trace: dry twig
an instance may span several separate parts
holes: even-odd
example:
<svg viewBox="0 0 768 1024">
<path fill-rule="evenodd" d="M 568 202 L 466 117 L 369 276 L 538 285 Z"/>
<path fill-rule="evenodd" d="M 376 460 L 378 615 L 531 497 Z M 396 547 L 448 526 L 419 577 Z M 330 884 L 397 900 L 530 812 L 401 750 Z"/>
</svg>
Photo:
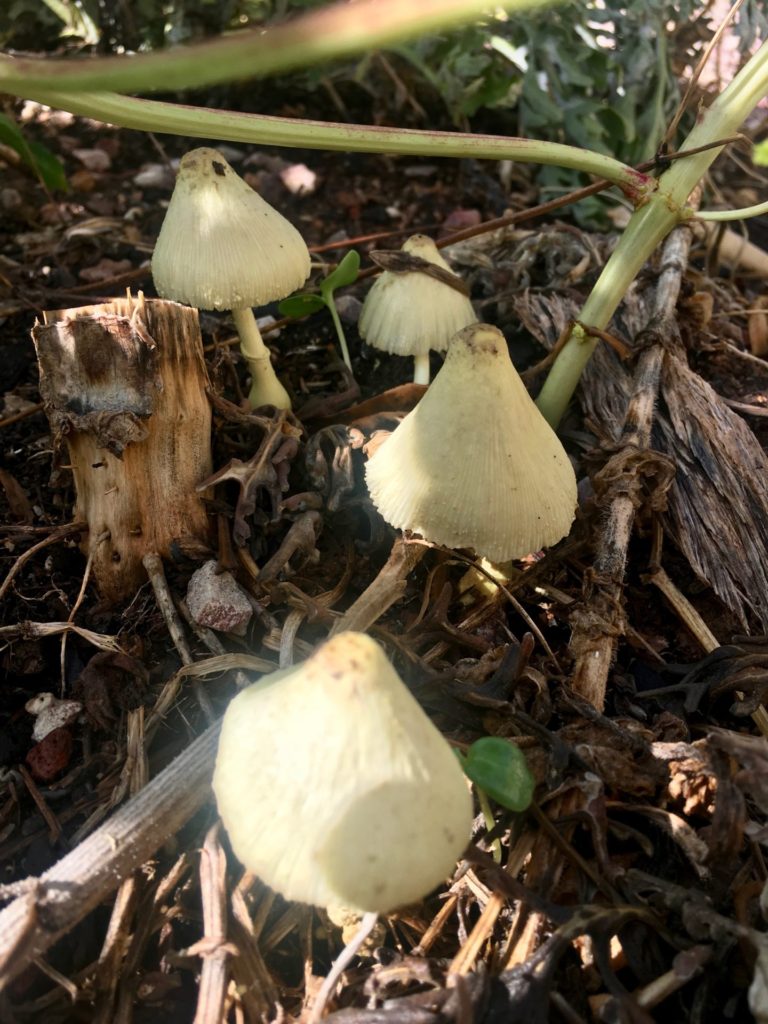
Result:
<svg viewBox="0 0 768 1024">
<path fill-rule="evenodd" d="M 93 909 L 128 875 L 142 864 L 169 836 L 173 835 L 206 800 L 218 737 L 218 724 L 210 727 L 150 783 L 70 853 L 39 877 L 26 880 L 26 891 L 0 913 L 0 990 L 36 957 L 41 955 Z"/>
<path fill-rule="evenodd" d="M 224 1003 L 229 973 L 229 958 L 237 953 L 237 949 L 227 941 L 226 878 L 226 858 L 218 839 L 218 822 L 208 832 L 201 852 L 200 877 L 203 907 L 204 937 L 187 951 L 188 955 L 200 955 L 203 961 L 199 987 L 197 1007 L 194 1024 L 220 1024 L 224 1015 Z"/>
<path fill-rule="evenodd" d="M 664 247 L 661 273 L 656 291 L 654 332 L 648 340 L 652 342 L 639 357 L 623 432 L 615 454 L 600 474 L 604 488 L 610 496 L 610 506 L 599 539 L 594 564 L 585 581 L 582 606 L 571 613 L 573 633 L 571 645 L 575 658 L 574 689 L 599 709 L 603 708 L 608 675 L 615 653 L 617 638 L 624 634 L 626 626 L 622 605 L 622 597 L 628 546 L 636 511 L 643 499 L 642 494 L 648 477 L 656 477 L 655 486 L 663 491 L 671 480 L 672 466 L 667 458 L 649 450 L 654 410 L 658 392 L 664 353 L 663 345 L 665 325 L 671 322 L 690 245 L 690 231 L 682 226 L 671 233 Z"/>
</svg>

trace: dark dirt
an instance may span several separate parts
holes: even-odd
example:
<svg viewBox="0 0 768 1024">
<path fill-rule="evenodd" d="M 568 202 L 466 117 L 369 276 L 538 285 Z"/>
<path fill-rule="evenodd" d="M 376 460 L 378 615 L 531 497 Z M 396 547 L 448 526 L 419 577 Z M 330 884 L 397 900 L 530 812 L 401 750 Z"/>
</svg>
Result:
<svg viewBox="0 0 768 1024">
<path fill-rule="evenodd" d="M 640 509 L 630 548 L 623 601 L 628 629 L 619 642 L 604 715 L 583 703 L 569 688 L 570 613 L 580 602 L 606 511 L 594 504 L 590 481 L 609 455 L 613 424 L 589 422 L 575 405 L 561 432 L 581 479 L 582 507 L 572 536 L 539 560 L 530 558 L 513 591 L 529 619 L 507 600 L 459 594 L 466 563 L 432 550 L 410 578 L 405 596 L 372 629 L 438 725 L 460 744 L 488 733 L 513 737 L 525 751 L 538 784 L 535 810 L 515 817 L 496 809 L 507 871 L 477 851 L 447 890 L 388 919 L 377 949 L 349 970 L 337 1002 L 339 1021 L 455 1022 L 538 1021 L 747 1021 L 747 996 L 764 930 L 758 899 L 766 879 L 764 778 L 768 757 L 742 701 L 768 691 L 768 648 L 754 612 L 742 623 L 692 571 L 669 536 L 663 546 L 663 567 L 723 646 L 709 656 L 647 576 L 658 560 L 665 519 L 649 505 Z M 40 873 L 76 844 L 90 815 L 112 802 L 128 757 L 127 726 L 140 706 L 149 711 L 180 664 L 148 583 L 126 607 L 105 608 L 91 584 L 77 604 L 86 564 L 77 533 L 54 534 L 71 521 L 73 486 L 66 468 L 52 474 L 51 438 L 39 401 L 31 328 L 39 311 L 104 301 L 130 287 L 153 295 L 147 264 L 173 182 L 164 162 L 189 148 L 181 138 L 159 139 L 39 111 L 25 129 L 63 158 L 73 188 L 67 197 L 48 197 L 29 173 L 3 152 L 0 247 L 0 387 L 7 404 L 0 414 L 2 581 L 32 544 L 55 538 L 26 561 L 4 596 L 0 642 L 0 862 L 6 884 Z M 204 935 L 198 853 L 216 814 L 210 802 L 136 875 L 137 899 L 124 921 L 126 945 L 117 966 L 99 964 L 112 903 L 104 902 L 45 957 L 58 976 L 32 965 L 19 975 L 0 1004 L 0 1020 L 183 1022 L 195 1014 L 201 960 L 194 947 Z M 534 202 L 536 189 L 524 173 L 507 197 L 491 165 L 235 148 L 236 167 L 318 247 L 383 232 L 397 234 L 357 244 L 360 253 L 398 243 L 415 230 L 438 235 Z M 316 547 L 298 553 L 268 586 L 239 573 L 261 610 L 247 638 L 224 637 L 226 649 L 276 660 L 297 593 L 310 605 L 338 587 L 333 609 L 342 612 L 371 581 L 388 556 L 394 534 L 370 508 L 361 483 L 362 453 L 351 456 L 354 490 L 326 489 Z M 343 942 L 326 917 L 277 898 L 228 858 L 229 941 L 262 957 L 262 996 L 246 995 L 251 959 L 229 992 L 232 1020 L 300 1019 Z M 692 366 L 725 398 L 768 410 L 768 364 L 737 355 L 749 351 L 748 318 L 760 281 L 706 277 L 703 250 L 695 248 L 678 309 Z M 512 301 L 524 291 L 584 298 L 600 266 L 553 283 L 545 225 L 536 229 L 537 252 L 522 281 L 505 257 L 515 245 L 509 237 L 490 246 L 491 268 L 465 274 L 486 317 L 505 329 L 520 369 L 545 355 L 516 321 Z M 320 314 L 271 336 L 278 372 L 301 405 L 345 391 L 329 317 Z M 153 777 L 205 727 L 198 691 L 187 682 L 142 754 Z M 245 371 L 227 317 L 203 313 L 201 320 L 216 395 L 238 405 L 245 394 Z M 355 330 L 356 304 L 345 298 L 345 321 L 361 400 L 407 381 L 408 364 L 362 346 Z M 28 760 L 35 743 L 26 702 L 44 690 L 83 702 L 83 714 Z M 279 549 L 298 511 L 271 520 L 268 496 L 261 492 L 251 524 L 250 555 L 261 566 Z M 261 438 L 258 428 L 215 414 L 214 465 L 251 457 Z M 217 554 L 230 558 L 238 488 L 226 483 L 216 491 Z M 320 412 L 314 413 L 291 468 L 287 498 L 316 488 L 303 456 L 318 439 Z M 87 636 L 34 629 L 72 617 L 79 627 L 117 639 L 123 654 L 99 652 Z M 172 593 L 183 597 L 189 576 L 206 554 L 187 550 L 165 568 Z M 307 613 L 297 633 L 297 659 L 327 635 L 328 620 Z M 301 162 L 318 176 L 311 195 L 291 195 L 279 172 Z M 231 672 L 201 684 L 216 715 L 235 689 Z M 711 317 L 693 330 L 692 296 L 712 295 Z M 605 254 L 607 241 L 570 228 L 578 245 Z M 768 420 L 746 416 L 759 443 L 768 443 Z M 236 916 L 235 889 L 251 918 L 251 941 Z M 135 184 L 148 164 L 157 164 L 157 186 Z M 531 623 L 542 633 L 555 659 L 530 638 Z M 392 424 L 379 409 L 363 432 Z M 105 160 L 76 156 L 79 150 L 99 150 Z M 344 255 L 341 247 L 321 252 L 325 261 Z M 191 636 L 196 660 L 209 653 Z M 363 284 L 345 294 L 361 300 Z"/>
</svg>

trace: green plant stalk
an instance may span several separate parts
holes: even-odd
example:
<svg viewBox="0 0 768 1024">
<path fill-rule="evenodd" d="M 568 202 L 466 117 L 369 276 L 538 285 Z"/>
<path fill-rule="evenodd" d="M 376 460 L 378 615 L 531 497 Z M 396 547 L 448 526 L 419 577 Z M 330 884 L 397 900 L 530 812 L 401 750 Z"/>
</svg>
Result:
<svg viewBox="0 0 768 1024">
<path fill-rule="evenodd" d="M 488 0 L 360 0 L 353 4 L 342 2 L 305 14 L 288 23 L 263 30 L 237 32 L 223 38 L 157 53 L 80 60 L 12 58 L 5 56 L 0 59 L 0 91 L 17 93 L 27 86 L 43 87 L 55 84 L 75 91 L 110 89 L 132 92 L 185 89 L 282 72 L 387 46 L 408 38 L 447 29 L 484 15 L 489 7 Z M 552 0 L 502 0 L 495 6 L 518 11 L 546 5 Z"/>
<path fill-rule="evenodd" d="M 610 157 L 563 144 L 500 136 L 336 123 L 225 111 L 214 111 L 204 108 L 122 96 L 115 93 L 68 93 L 57 89 L 25 88 L 19 95 L 52 107 L 100 120 L 125 128 L 197 138 L 215 139 L 261 145 L 417 156 L 512 160 L 523 163 L 551 164 L 577 170 L 609 181 L 618 186 L 633 200 L 640 200 L 656 185 L 655 179 Z"/>
<path fill-rule="evenodd" d="M 494 828 L 496 824 L 495 819 L 489 798 L 483 789 L 479 786 L 475 785 L 475 790 L 484 820 L 486 826 L 489 832 Z M 498 838 L 492 841 L 491 851 L 495 864 L 500 864 L 502 860 L 502 849 L 500 840 Z"/>
<path fill-rule="evenodd" d="M 344 331 L 336 307 L 333 295 L 332 294 L 324 298 L 327 308 L 330 312 L 339 342 L 342 353 L 343 360 L 350 371 L 352 370 L 350 355 Z"/>
<path fill-rule="evenodd" d="M 538 408 L 553 427 L 557 426 L 578 384 L 581 374 L 597 344 L 597 339 L 589 334 L 589 328 L 605 329 L 629 286 L 654 249 L 678 223 L 694 216 L 694 211 L 685 205 L 688 197 L 724 147 L 717 147 L 678 160 L 659 178 L 658 188 L 632 216 L 626 229 L 594 287 L 578 318 L 587 331 L 573 331 L 554 363 L 537 400 Z M 768 43 L 764 43 L 728 86 L 702 115 L 681 148 L 693 149 L 733 134 L 761 98 L 768 93 Z"/>
<path fill-rule="evenodd" d="M 724 222 L 751 218 L 768 213 L 768 201 L 748 207 L 732 210 L 721 210 L 697 211 L 696 219 L 701 221 L 720 222 Z"/>
</svg>

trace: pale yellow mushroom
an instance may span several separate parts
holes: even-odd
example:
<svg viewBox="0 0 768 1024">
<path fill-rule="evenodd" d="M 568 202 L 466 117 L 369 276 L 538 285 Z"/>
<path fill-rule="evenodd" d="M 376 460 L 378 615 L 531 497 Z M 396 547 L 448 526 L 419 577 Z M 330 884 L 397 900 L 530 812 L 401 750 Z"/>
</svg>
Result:
<svg viewBox="0 0 768 1024">
<path fill-rule="evenodd" d="M 225 713 L 213 782 L 218 808 L 236 854 L 244 865 L 285 898 L 327 907 L 340 905 L 362 912 L 385 912 L 422 898 L 454 870 L 456 860 L 469 839 L 473 813 L 469 790 L 456 756 L 396 673 L 378 644 L 363 633 L 346 632 L 329 639 L 302 665 L 269 675 L 236 696 Z"/>
<path fill-rule="evenodd" d="M 531 399 L 511 361 L 504 335 L 494 327 L 479 323 L 461 330 L 451 341 L 444 364 L 423 398 L 379 447 L 366 465 L 366 480 L 374 505 L 390 525 L 419 534 L 429 541 L 453 548 L 469 548 L 494 562 L 503 562 L 550 546 L 568 534 L 575 515 L 577 492 L 575 474 L 564 448 Z"/>
<path fill-rule="evenodd" d="M 430 379 L 429 350 L 445 351 L 452 336 L 460 329 L 475 322 L 477 318 L 468 297 L 450 285 L 419 271 L 403 272 L 384 270 L 369 291 L 362 308 L 358 326 L 360 335 L 369 345 L 392 354 L 414 357 L 414 382 L 427 385 Z M 433 240 L 424 235 L 414 235 L 403 244 L 402 251 L 451 273 L 451 269 L 438 250 Z"/>
<path fill-rule="evenodd" d="M 176 183 L 152 258 L 152 275 L 159 295 L 204 310 L 231 310 L 252 378 L 249 400 L 253 407 L 267 404 L 290 409 L 290 398 L 276 376 L 251 308 L 283 298 L 301 287 L 310 273 L 310 257 L 305 243 L 298 230 L 242 180 L 217 150 L 204 147 L 189 151 L 181 161 Z"/>
</svg>

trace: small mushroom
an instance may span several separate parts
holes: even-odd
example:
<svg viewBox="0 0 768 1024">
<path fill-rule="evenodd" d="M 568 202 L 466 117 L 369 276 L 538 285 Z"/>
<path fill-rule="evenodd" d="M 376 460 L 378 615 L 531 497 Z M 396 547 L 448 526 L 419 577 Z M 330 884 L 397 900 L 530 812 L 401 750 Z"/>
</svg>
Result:
<svg viewBox="0 0 768 1024">
<path fill-rule="evenodd" d="M 458 330 L 477 321 L 466 287 L 441 256 L 433 240 L 424 235 L 418 234 L 410 237 L 396 253 L 371 253 L 372 258 L 385 269 L 370 290 L 363 305 L 358 326 L 360 335 L 372 346 L 393 354 L 414 357 L 414 383 L 428 384 L 430 379 L 429 350 L 445 351 L 451 338 Z"/>
<path fill-rule="evenodd" d="M 377 643 L 362 633 L 346 632 L 329 639 L 303 665 L 271 674 L 237 695 L 224 716 L 213 782 L 218 808 L 235 852 L 244 865 L 286 898 L 326 907 L 340 905 L 363 912 L 385 912 L 423 897 L 450 873 L 469 838 L 472 820 L 472 801 L 457 758 L 396 673 Z"/>
<path fill-rule="evenodd" d="M 176 183 L 152 258 L 152 272 L 156 288 L 160 296 L 203 309 L 230 310 L 240 337 L 242 352 L 249 365 L 253 381 L 248 398 L 252 406 L 269 405 L 290 409 L 290 398 L 275 374 L 251 307 L 286 297 L 304 283 L 310 272 L 310 256 L 301 234 L 242 180 L 217 150 L 203 147 L 188 152 L 181 161 Z"/>
<path fill-rule="evenodd" d="M 504 335 L 494 327 L 479 323 L 461 330 L 451 341 L 443 367 L 415 409 L 408 414 L 366 463 L 366 480 L 374 505 L 390 525 L 420 534 L 424 539 L 453 548 L 469 548 L 494 562 L 506 562 L 553 544 L 568 533 L 575 515 L 577 492 L 575 474 L 564 448 L 531 399 L 511 361 Z"/>
</svg>

